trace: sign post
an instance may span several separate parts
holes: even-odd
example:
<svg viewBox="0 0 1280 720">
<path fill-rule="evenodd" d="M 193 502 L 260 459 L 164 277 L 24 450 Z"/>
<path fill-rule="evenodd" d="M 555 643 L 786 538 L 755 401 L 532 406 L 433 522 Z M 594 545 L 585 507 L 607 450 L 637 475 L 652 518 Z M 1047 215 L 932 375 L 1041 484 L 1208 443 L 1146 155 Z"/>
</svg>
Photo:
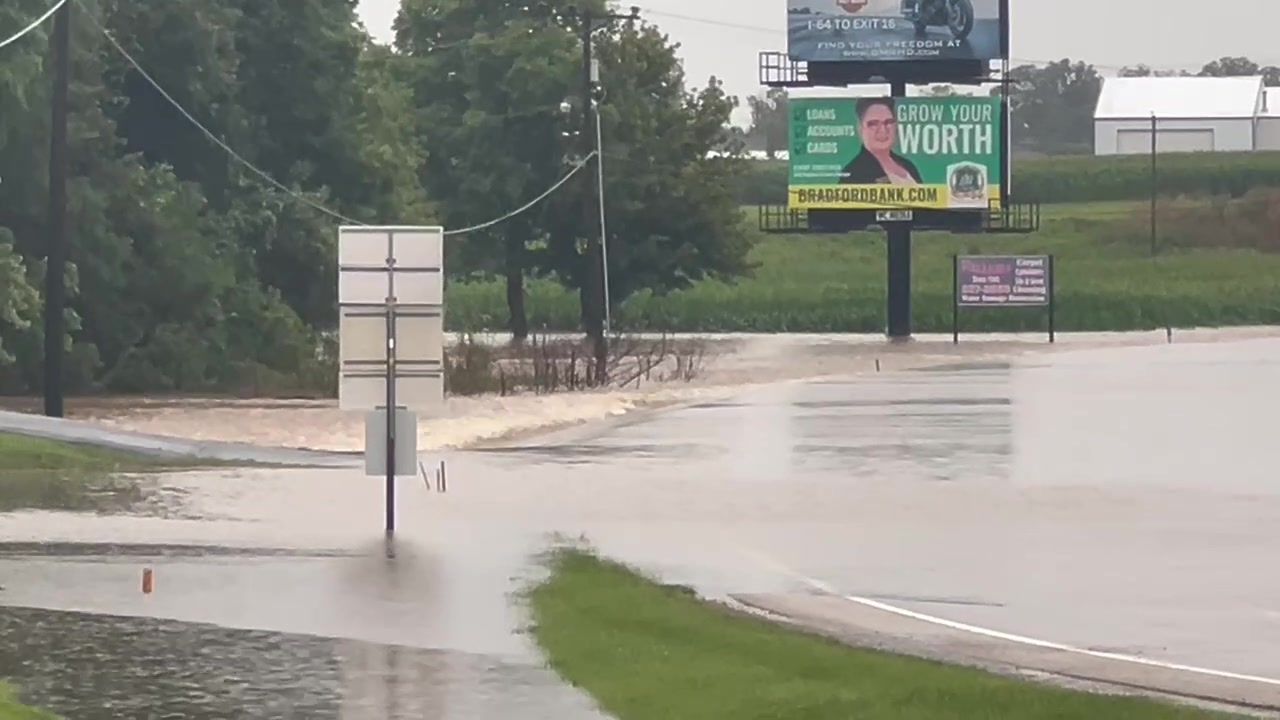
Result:
<svg viewBox="0 0 1280 720">
<path fill-rule="evenodd" d="M 396 528 L 395 477 L 417 475 L 417 414 L 437 415 L 444 405 L 443 278 L 443 229 L 439 227 L 386 227 L 344 226 L 339 229 L 339 286 L 340 326 L 339 409 L 366 412 L 365 474 L 385 477 L 385 530 L 390 539 Z"/>
<path fill-rule="evenodd" d="M 1056 342 L 1054 284 L 1054 259 L 1052 255 L 1008 256 L 957 256 L 953 257 L 953 343 L 958 343 L 960 309 L 964 307 L 1043 307 L 1047 308 L 1049 343 Z"/>
</svg>

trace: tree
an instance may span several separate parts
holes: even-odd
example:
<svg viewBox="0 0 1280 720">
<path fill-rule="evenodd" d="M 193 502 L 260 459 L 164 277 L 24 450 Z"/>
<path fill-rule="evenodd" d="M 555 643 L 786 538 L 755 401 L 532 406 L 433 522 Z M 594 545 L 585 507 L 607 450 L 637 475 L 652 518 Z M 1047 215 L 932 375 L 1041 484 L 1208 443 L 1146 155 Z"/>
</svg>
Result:
<svg viewBox="0 0 1280 720">
<path fill-rule="evenodd" d="M 751 149 L 764 151 L 769 159 L 775 159 L 778 153 L 786 150 L 788 146 L 788 94 L 785 88 L 769 88 L 762 96 L 748 96 L 748 104 L 751 112 L 752 120 L 746 140 Z"/>
<path fill-rule="evenodd" d="M 174 72 L 170 89 L 211 124 L 226 122 L 225 136 L 236 135 L 234 99 L 242 89 L 235 80 L 239 59 L 219 40 L 220 25 L 237 16 L 216 3 L 154 6 L 133 0 L 83 0 L 75 5 L 70 112 L 69 240 L 70 244 L 67 378 L 70 390 L 205 390 L 260 382 L 265 374 L 292 384 L 317 364 L 317 338 L 258 276 L 260 256 L 234 231 L 243 225 L 244 178 L 220 149 L 214 154 L 203 135 L 190 135 L 190 125 L 106 42 L 96 25 L 119 26 L 113 34 L 132 55 L 141 56 L 160 73 L 192 64 L 190 84 Z M 0 334 L 15 363 L 0 372 L 0 392 L 29 392 L 40 388 L 41 326 L 33 321 L 42 277 L 47 205 L 48 89 L 47 43 L 31 52 L 21 43 L 0 71 L 0 97 L 7 111 L 0 120 L 0 156 L 8 173 L 0 187 L 0 230 L 6 250 L 1 251 Z M 203 190 L 207 185 L 221 198 L 212 204 Z M 260 185 L 250 191 L 261 198 Z"/>
<path fill-rule="evenodd" d="M 1011 88 L 1009 99 L 1012 113 L 1011 132 L 1014 147 L 1049 153 L 1073 153 L 1088 152 L 1092 146 L 1092 117 L 1101 90 L 1102 78 L 1091 65 L 1064 59 L 1041 68 L 1033 65 L 1019 65 L 1010 71 Z M 992 94 L 999 94 L 1002 89 L 996 88 Z"/>
<path fill-rule="evenodd" d="M 426 222 L 433 216 L 417 181 L 422 160 L 413 124 L 411 98 L 390 51 L 375 45 L 355 23 L 354 3 L 347 0 L 288 0 L 276 4 L 239 0 L 155 4 L 136 0 L 110 0 L 107 22 L 113 33 L 132 55 L 180 105 L 250 162 L 287 187 L 359 221 L 407 224 Z M 171 166 L 179 179 L 198 183 L 215 211 L 250 216 L 230 225 L 247 233 L 241 238 L 253 255 L 259 278 L 280 293 L 309 325 L 335 326 L 336 219 L 308 207 L 239 165 L 180 113 L 127 61 L 109 53 L 108 81 L 126 100 L 109 107 L 128 151 L 141 153 L 146 162 Z M 281 229 L 260 213 L 273 206 L 291 214 L 295 223 Z"/>
<path fill-rule="evenodd" d="M 44 75 L 43 57 L 48 39 L 44 28 L 38 28 L 32 34 L 4 49 L 4 61 L 0 66 L 0 137 L 0 233 L 0 386 L 4 385 L 4 377 L 22 349 L 39 347 L 40 281 L 27 259 L 18 249 L 14 231 L 28 231 L 39 225 L 38 210 L 42 206 L 46 183 L 37 175 L 43 164 L 41 152 L 33 152 L 32 140 L 36 116 L 43 108 L 40 104 Z M 19 28 L 47 6 L 36 0 L 17 0 L 0 8 L 0 27 Z M 27 238 L 27 248 L 36 246 L 32 238 Z"/>
<path fill-rule="evenodd" d="M 357 221 L 417 224 L 444 218 L 454 228 L 503 216 L 544 192 L 569 171 L 595 133 L 559 107 L 568 98 L 580 104 L 580 50 L 567 0 L 551 0 L 529 10 L 517 0 L 407 0 L 397 51 L 375 45 L 355 20 L 355 0 L 217 0 L 153 3 L 142 0 L 76 0 L 70 101 L 67 368 L 69 390 L 152 391 L 331 388 L 334 361 L 325 332 L 335 324 L 336 218 L 319 204 Z M 732 278 L 747 272 L 746 243 L 731 189 L 740 165 L 741 138 L 725 130 L 734 102 L 715 81 L 699 92 L 687 91 L 671 44 L 650 29 L 602 31 L 599 41 L 608 93 L 603 99 L 613 301 L 647 290 L 668 291 L 706 277 Z M 47 231 L 50 72 L 46 28 L 5 49 L 0 74 L 0 311 L 0 393 L 30 393 L 42 384 L 40 302 Z M 450 267 L 464 276 L 505 275 L 512 300 L 513 330 L 521 331 L 524 278 L 535 272 L 581 290 L 587 329 L 584 240 L 597 234 L 593 172 L 588 170 L 543 204 L 449 245 Z M 18 26 L 48 7 L 45 0 L 11 0 L 0 11 L 0 26 Z M 239 162 L 242 158 L 271 176 L 268 181 Z M 234 152 L 211 140 L 192 118 Z"/>
<path fill-rule="evenodd" d="M 14 251 L 12 233 L 6 229 L 0 228 L 0 368 L 12 363 L 17 359 L 5 347 L 20 335 L 26 335 L 39 318 L 40 294 L 31 283 L 23 259 Z"/>
<path fill-rule="evenodd" d="M 1205 64 L 1198 74 L 1201 76 L 1214 77 L 1250 76 L 1261 75 L 1264 79 L 1264 84 L 1269 87 L 1280 86 L 1280 67 L 1272 66 L 1262 67 L 1247 57 L 1235 56 L 1225 56 Z"/>
<path fill-rule="evenodd" d="M 596 49 L 601 63 L 601 116 L 605 166 L 605 200 L 608 217 L 609 300 L 615 306 L 641 290 L 662 293 L 683 288 L 705 278 L 734 279 L 751 271 L 747 256 L 750 246 L 733 190 L 746 165 L 739 147 L 717 154 L 728 137 L 726 128 L 737 103 L 714 77 L 703 90 L 686 90 L 684 73 L 674 45 L 652 25 L 637 23 L 615 25 L 601 37 Z M 595 221 L 582 218 L 582 192 L 590 192 L 590 183 L 576 183 L 573 191 L 557 195 L 548 214 L 549 244 L 540 261 L 545 270 L 580 292 L 584 322 L 589 322 L 595 301 L 586 289 L 589 239 L 599 229 Z"/>
<path fill-rule="evenodd" d="M 422 181 L 442 203 L 445 224 L 455 228 L 475 225 L 503 216 L 541 194 L 570 169 L 566 156 L 570 149 L 562 136 L 561 104 L 569 97 L 581 67 L 576 38 L 567 26 L 569 2 L 544 4 L 532 9 L 514 0 L 406 0 L 396 21 L 396 45 L 407 60 L 416 99 L 420 140 L 427 149 Z M 450 263 L 454 273 L 476 277 L 503 276 L 506 281 L 510 333 L 519 341 L 529 334 L 524 294 L 525 277 L 531 266 L 530 248 L 539 237 L 539 208 L 494 226 L 467 235 L 450 243 Z"/>
</svg>

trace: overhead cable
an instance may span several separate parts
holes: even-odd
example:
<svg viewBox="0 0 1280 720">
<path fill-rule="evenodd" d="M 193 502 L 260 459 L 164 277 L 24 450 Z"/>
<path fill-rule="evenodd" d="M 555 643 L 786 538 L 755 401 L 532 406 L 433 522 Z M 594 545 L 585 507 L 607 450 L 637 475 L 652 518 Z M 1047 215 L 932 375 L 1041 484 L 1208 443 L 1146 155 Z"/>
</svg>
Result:
<svg viewBox="0 0 1280 720">
<path fill-rule="evenodd" d="M 59 10 L 68 0 L 59 0 L 42 15 L 35 20 L 16 34 L 0 42 L 0 49 L 1 49 L 21 39 L 35 30 Z"/>
<path fill-rule="evenodd" d="M 239 154 L 225 142 L 201 123 L 164 89 L 94 16 L 86 8 L 86 15 L 122 57 L 167 101 L 191 123 L 235 160 L 273 186 L 297 200 L 330 217 L 349 225 L 364 226 L 368 224 L 334 211 L 279 182 Z M 585 166 L 594 155 L 594 151 L 575 164 L 574 168 L 556 183 L 536 198 L 517 209 L 484 223 L 469 227 L 446 231 L 445 235 L 457 235 L 486 229 L 526 212 L 558 190 L 572 177 Z"/>
</svg>

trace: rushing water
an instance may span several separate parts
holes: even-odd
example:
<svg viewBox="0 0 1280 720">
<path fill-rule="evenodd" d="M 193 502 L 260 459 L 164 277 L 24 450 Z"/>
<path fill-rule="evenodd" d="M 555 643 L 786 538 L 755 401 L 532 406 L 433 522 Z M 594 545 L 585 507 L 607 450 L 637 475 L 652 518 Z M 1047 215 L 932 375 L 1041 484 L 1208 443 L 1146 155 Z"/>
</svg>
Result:
<svg viewBox="0 0 1280 720">
<path fill-rule="evenodd" d="M 382 482 L 351 468 L 233 469 L 169 476 L 145 512 L 0 514 L 0 676 L 14 677 L 31 698 L 71 717 L 564 718 L 596 716 L 589 700 L 555 680 L 521 629 L 527 621 L 515 594 L 541 577 L 536 556 L 558 538 L 585 538 L 604 552 L 710 595 L 804 592 L 797 575 L 823 580 L 846 593 L 892 599 L 902 606 L 1022 634 L 1244 673 L 1280 675 L 1280 583 L 1269 569 L 1280 554 L 1280 486 L 1270 468 L 1270 418 L 1280 403 L 1280 341 L 1104 347 L 1073 353 L 991 347 L 952 353 L 942 344 L 888 349 L 810 338 L 790 357 L 777 340 L 736 359 L 739 384 L 683 395 L 683 409 L 624 417 L 607 425 L 566 430 L 500 448 L 432 453 L 449 467 L 449 492 L 441 494 L 417 478 L 401 478 L 395 556 L 388 559 L 382 536 Z M 760 383 L 769 376 L 749 368 L 783 362 L 832 370 L 830 377 L 806 382 Z M 274 409 L 275 432 L 314 436 L 310 416 Z M 139 591 L 143 567 L 155 570 L 155 593 Z M 915 370 L 875 373 L 867 364 L 876 360 Z M 251 412 L 234 430 L 250 434 Z"/>
</svg>

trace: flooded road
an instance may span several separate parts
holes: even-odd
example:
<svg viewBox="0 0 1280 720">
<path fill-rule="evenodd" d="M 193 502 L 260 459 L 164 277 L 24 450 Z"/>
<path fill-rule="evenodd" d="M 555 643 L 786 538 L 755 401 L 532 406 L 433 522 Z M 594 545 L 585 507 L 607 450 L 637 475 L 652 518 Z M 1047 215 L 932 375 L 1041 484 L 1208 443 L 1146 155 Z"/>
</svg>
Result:
<svg viewBox="0 0 1280 720">
<path fill-rule="evenodd" d="M 401 479 L 396 558 L 384 556 L 381 481 L 349 468 L 224 470 L 168 477 L 166 501 L 146 515 L 0 514 L 0 665 L 35 700 L 72 717 L 112 717 L 85 686 L 109 696 L 123 717 L 246 717 L 595 717 L 590 701 L 555 681 L 520 628 L 525 621 L 515 594 L 539 578 L 537 555 L 558 538 L 584 538 L 603 552 L 711 596 L 811 594 L 813 580 L 847 594 L 998 631 L 1230 672 L 1280 678 L 1280 484 L 1271 468 L 1270 429 L 1280 404 L 1280 341 L 1099 348 L 1079 352 L 957 357 L 943 367 L 758 385 L 664 413 L 631 415 L 604 426 L 567 430 L 512 447 L 433 454 L 449 463 L 449 493 L 434 493 L 419 479 Z M 138 591 L 143 567 L 155 568 L 155 593 Z"/>
</svg>

